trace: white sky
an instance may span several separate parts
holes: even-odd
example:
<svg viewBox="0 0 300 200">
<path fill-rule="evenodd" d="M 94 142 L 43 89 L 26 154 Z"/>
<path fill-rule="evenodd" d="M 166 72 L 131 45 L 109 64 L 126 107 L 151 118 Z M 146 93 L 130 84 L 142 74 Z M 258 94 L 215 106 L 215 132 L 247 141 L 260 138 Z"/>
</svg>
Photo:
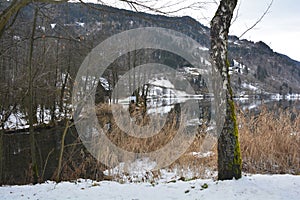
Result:
<svg viewBox="0 0 300 200">
<path fill-rule="evenodd" d="M 293 59 L 300 61 L 300 0 L 274 0 L 272 6 L 267 14 L 257 26 L 246 34 L 242 39 L 247 39 L 255 42 L 262 41 L 269 45 L 274 51 L 287 55 Z M 198 7 L 200 5 L 204 7 L 200 9 L 192 8 L 194 9 L 185 9 L 172 14 L 178 16 L 188 15 L 199 21 L 204 25 L 209 26 L 209 22 L 216 10 L 218 0 L 137 0 L 151 7 L 158 8 L 163 11 L 173 11 L 185 7 L 196 2 Z M 254 24 L 264 13 L 271 1 L 272 0 L 239 0 L 238 4 L 239 10 L 237 19 L 232 25 L 230 34 L 233 35 L 240 36 L 246 29 Z M 100 1 L 109 5 L 121 8 L 130 9 L 129 5 L 118 0 L 104 0 Z M 97 2 L 97 0 L 85 0 L 85 2 Z M 139 8 L 139 10 L 144 11 L 143 9 Z M 201 2 L 205 2 L 205 4 L 201 4 Z M 160 8 L 163 6 L 168 8 Z"/>
<path fill-rule="evenodd" d="M 274 0 L 271 8 L 269 12 L 257 26 L 252 30 L 245 35 L 244 38 L 249 40 L 256 41 L 262 40 L 271 47 L 274 51 L 285 54 L 294 59 L 300 61 L 300 50 L 299 52 L 300 44 L 300 0 Z M 242 32 L 254 23 L 262 14 L 267 7 L 270 0 L 242 0 L 241 3 L 239 15 L 239 20 L 233 24 L 231 33 L 239 36 Z"/>
</svg>

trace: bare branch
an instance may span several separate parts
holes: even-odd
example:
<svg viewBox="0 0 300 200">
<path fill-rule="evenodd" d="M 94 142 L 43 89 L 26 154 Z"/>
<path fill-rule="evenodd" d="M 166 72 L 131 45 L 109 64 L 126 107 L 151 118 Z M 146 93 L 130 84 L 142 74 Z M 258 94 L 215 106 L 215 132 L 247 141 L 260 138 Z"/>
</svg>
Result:
<svg viewBox="0 0 300 200">
<path fill-rule="evenodd" d="M 153 8 L 149 6 L 143 4 L 136 1 L 126 0 L 120 0 L 118 1 L 127 3 L 132 6 L 136 6 L 148 9 L 148 10 L 153 11 L 157 13 L 164 14 L 166 15 L 168 13 L 158 10 L 160 9 Z"/>
<path fill-rule="evenodd" d="M 236 14 L 233 20 L 232 21 L 231 25 L 238 19 L 240 7 L 241 6 L 241 2 L 239 2 L 239 4 L 236 10 L 237 10 L 236 13 Z"/>
<path fill-rule="evenodd" d="M 135 5 L 131 3 L 132 4 L 128 4 L 137 12 L 138 12 L 138 10 L 135 6 Z"/>
<path fill-rule="evenodd" d="M 185 0 L 176 1 L 176 2 L 169 1 L 165 3 L 159 7 L 153 5 L 151 6 L 145 4 L 152 1 L 143 1 L 143 2 L 136 0 L 120 0 L 118 1 L 124 2 L 128 4 L 132 7 L 134 5 L 135 10 L 137 11 L 136 6 L 158 13 L 166 15 L 179 12 L 180 11 L 190 9 L 199 10 L 205 8 L 205 5 L 210 4 L 219 4 L 214 0 L 210 1 L 206 1 L 202 2 L 203 1 L 196 2 L 190 3 L 192 4 L 187 4 Z M 169 10 L 173 7 L 177 5 L 181 5 L 180 6 L 179 8 L 176 8 Z M 170 9 L 167 11 L 163 11 L 164 8 L 168 8 Z"/>
<path fill-rule="evenodd" d="M 254 28 L 257 24 L 261 22 L 261 21 L 269 11 L 272 5 L 274 0 L 271 0 L 271 1 L 267 8 L 260 18 L 250 27 L 241 34 L 238 38 L 240 38 L 244 36 L 247 32 Z"/>
<path fill-rule="evenodd" d="M 3 33 L 5 28 L 9 21 L 12 16 L 13 16 L 17 13 L 24 7 L 31 3 L 63 3 L 69 1 L 67 0 L 13 0 L 7 8 L 1 12 L 0 17 L 0 37 L 1 37 Z"/>
</svg>

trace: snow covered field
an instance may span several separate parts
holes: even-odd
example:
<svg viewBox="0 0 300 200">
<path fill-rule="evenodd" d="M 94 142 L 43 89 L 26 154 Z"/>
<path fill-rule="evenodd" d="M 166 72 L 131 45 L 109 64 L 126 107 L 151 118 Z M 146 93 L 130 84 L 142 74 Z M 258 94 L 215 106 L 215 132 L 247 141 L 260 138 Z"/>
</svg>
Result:
<svg viewBox="0 0 300 200">
<path fill-rule="evenodd" d="M 159 199 L 165 200 L 166 199 L 194 199 L 217 199 L 244 200 L 248 199 L 255 200 L 275 200 L 284 199 L 295 200 L 300 198 L 300 176 L 284 175 L 248 175 L 239 180 L 223 181 L 215 181 L 211 179 L 200 179 L 188 181 L 181 181 L 174 179 L 173 180 L 161 179 L 154 184 L 146 183 L 128 183 L 122 184 L 115 182 L 106 181 L 96 182 L 89 180 L 79 180 L 76 182 L 65 182 L 59 183 L 49 182 L 32 186 L 33 185 L 17 186 L 4 186 L 0 187 L 0 200 L 21 200 L 25 199 L 46 200 L 62 200 L 71 199 L 90 200 L 99 199 L 103 200 L 122 199 L 130 200 Z"/>
</svg>

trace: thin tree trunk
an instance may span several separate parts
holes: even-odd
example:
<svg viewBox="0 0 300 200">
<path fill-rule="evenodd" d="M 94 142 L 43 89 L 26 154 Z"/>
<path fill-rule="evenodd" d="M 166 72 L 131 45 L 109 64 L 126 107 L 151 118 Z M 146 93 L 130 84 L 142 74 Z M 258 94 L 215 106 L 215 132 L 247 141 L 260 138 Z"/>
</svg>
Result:
<svg viewBox="0 0 300 200">
<path fill-rule="evenodd" d="M 28 71 L 29 75 L 29 113 L 28 112 L 29 118 L 29 129 L 30 137 L 31 157 L 31 161 L 33 173 L 33 182 L 36 183 L 38 182 L 39 173 L 38 170 L 36 155 L 35 137 L 34 135 L 33 118 L 35 113 L 33 113 L 33 77 L 32 68 L 33 54 L 34 42 L 34 38 L 36 26 L 38 10 L 36 7 L 35 11 L 33 23 L 31 36 L 30 40 L 30 44 L 29 63 L 29 67 Z"/>
<path fill-rule="evenodd" d="M 63 142 L 65 142 L 65 138 L 67 133 L 70 126 L 69 124 L 69 120 L 67 118 L 65 128 L 62 136 L 61 143 L 60 153 L 59 158 L 57 171 L 56 178 L 56 182 L 59 182 L 60 180 L 61 169 L 62 165 L 62 161 L 64 150 L 65 143 Z"/>
<path fill-rule="evenodd" d="M 64 111 L 64 105 L 63 106 L 64 100 L 65 92 L 69 77 L 70 70 L 71 66 L 71 62 L 70 57 L 71 57 L 69 54 L 68 65 L 67 70 L 65 76 L 63 81 L 62 79 L 62 87 L 60 93 L 59 108 L 60 110 L 59 115 L 61 115 Z M 67 118 L 66 114 L 65 117 L 66 118 Z M 67 106 L 65 108 L 66 109 Z M 66 111 L 65 109 L 65 113 Z"/>
<path fill-rule="evenodd" d="M 2 128 L 0 131 L 0 184 L 1 184 L 3 180 L 3 175 L 4 161 L 4 157 L 3 150 L 4 152 L 3 141 L 3 132 L 4 132 Z"/>
<path fill-rule="evenodd" d="M 52 97 L 51 101 L 52 105 L 51 112 L 51 122 L 53 126 L 55 124 L 56 116 L 56 90 L 58 86 L 57 85 L 59 78 L 58 80 L 59 68 L 59 61 L 60 63 L 59 56 L 59 45 L 60 41 L 58 38 L 56 45 L 56 53 L 55 64 L 56 62 L 55 67 L 55 73 L 54 82 L 53 87 L 54 85 L 54 90 L 51 96 Z"/>
<path fill-rule="evenodd" d="M 229 73 L 229 64 L 227 56 L 228 48 L 228 35 L 231 22 L 234 10 L 237 4 L 237 0 L 222 0 L 214 17 L 211 22 L 211 57 L 213 65 L 216 67 L 218 72 L 221 76 L 223 80 L 223 88 L 226 95 L 226 111 L 225 122 L 222 130 L 218 139 L 218 180 L 225 180 L 234 178 L 238 179 L 241 178 L 241 156 L 238 138 L 238 131 L 236 119 L 235 109 L 234 105 Z"/>
<path fill-rule="evenodd" d="M 129 70 L 128 68 L 129 74 L 129 87 L 130 95 L 133 95 L 132 81 L 131 72 L 132 74 L 131 69 L 130 54 L 130 52 L 128 52 L 127 55 L 128 56 L 127 63 Z M 125 64 L 126 66 L 126 63 Z"/>
</svg>

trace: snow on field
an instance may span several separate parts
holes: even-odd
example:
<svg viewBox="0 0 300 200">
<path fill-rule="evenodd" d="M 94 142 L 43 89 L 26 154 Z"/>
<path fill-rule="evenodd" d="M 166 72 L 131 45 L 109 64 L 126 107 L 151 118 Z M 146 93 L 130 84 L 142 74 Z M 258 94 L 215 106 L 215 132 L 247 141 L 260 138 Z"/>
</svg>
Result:
<svg viewBox="0 0 300 200">
<path fill-rule="evenodd" d="M 1 200 L 6 200 L 38 199 L 49 200 L 74 199 L 87 200 L 102 199 L 106 200 L 117 199 L 135 200 L 154 199 L 181 199 L 210 199 L 208 200 L 217 199 L 244 200 L 248 199 L 255 200 L 263 200 L 267 199 L 278 200 L 283 199 L 298 200 L 300 196 L 300 176 L 284 175 L 248 175 L 239 180 L 223 181 L 214 181 L 211 179 L 201 179 L 186 181 L 172 180 L 174 181 L 161 180 L 154 184 L 146 183 L 130 183 L 122 184 L 115 182 L 104 181 L 96 182 L 89 180 L 79 180 L 75 182 L 64 182 L 60 183 L 48 182 L 42 184 L 19 186 L 4 186 L 0 187 Z"/>
<path fill-rule="evenodd" d="M 26 119 L 24 114 L 20 112 L 15 112 L 17 113 L 12 113 L 8 118 L 4 124 L 4 129 L 21 129 L 28 128 L 29 126 Z M 0 120 L 1 120 L 3 116 L 0 113 Z"/>
<path fill-rule="evenodd" d="M 169 80 L 165 79 L 159 79 L 161 80 L 156 79 L 149 82 L 151 85 L 152 85 L 160 87 L 169 88 L 175 88 L 174 86 Z"/>
<path fill-rule="evenodd" d="M 243 82 L 242 87 L 252 90 L 256 91 L 254 90 L 258 90 L 258 88 L 257 87 L 250 84 L 244 83 Z"/>
</svg>

